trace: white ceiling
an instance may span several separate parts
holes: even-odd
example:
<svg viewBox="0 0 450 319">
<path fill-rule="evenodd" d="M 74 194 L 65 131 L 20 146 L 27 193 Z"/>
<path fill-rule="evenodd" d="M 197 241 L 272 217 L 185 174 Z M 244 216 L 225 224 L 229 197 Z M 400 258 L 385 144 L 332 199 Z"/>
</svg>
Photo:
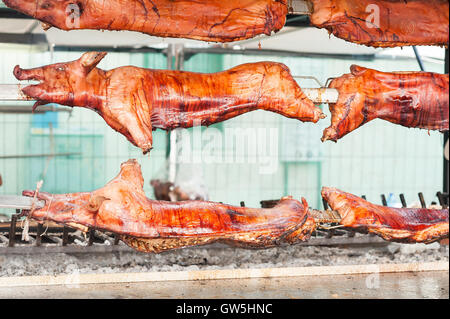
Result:
<svg viewBox="0 0 450 319">
<path fill-rule="evenodd" d="M 49 43 L 58 46 L 84 46 L 86 47 L 95 46 L 118 47 L 123 46 L 130 47 L 163 46 L 170 43 L 183 43 L 187 46 L 192 47 L 197 47 L 220 46 L 231 47 L 238 46 L 243 49 L 256 49 L 261 45 L 262 49 L 280 50 L 311 53 L 346 54 L 372 54 L 377 51 L 367 47 L 355 45 L 336 38 L 332 35 L 330 39 L 327 31 L 314 28 L 301 28 L 285 27 L 280 32 L 269 37 L 265 36 L 260 36 L 254 39 L 222 45 L 214 43 L 208 43 L 197 41 L 182 39 L 158 38 L 135 32 L 117 31 L 76 30 L 68 32 L 52 28 L 44 33 L 39 22 L 35 20 L 0 19 L 0 33 L 14 33 L 18 34 L 30 32 L 34 34 L 45 33 Z"/>
<path fill-rule="evenodd" d="M 13 19 L 7 19 L 3 18 L 1 19 L 0 20 L 0 33 L 25 33 L 29 32 L 38 24 L 36 20 Z"/>
<path fill-rule="evenodd" d="M 287 50 L 287 51 L 311 53 L 330 54 L 374 54 L 381 50 L 350 43 L 335 37 L 333 35 L 329 36 L 328 32 L 325 30 L 312 27 L 301 28 L 291 27 L 285 27 L 278 33 L 270 37 L 263 36 L 265 37 L 243 41 L 236 44 L 248 49 L 257 49 L 261 43 L 261 49 Z"/>
</svg>

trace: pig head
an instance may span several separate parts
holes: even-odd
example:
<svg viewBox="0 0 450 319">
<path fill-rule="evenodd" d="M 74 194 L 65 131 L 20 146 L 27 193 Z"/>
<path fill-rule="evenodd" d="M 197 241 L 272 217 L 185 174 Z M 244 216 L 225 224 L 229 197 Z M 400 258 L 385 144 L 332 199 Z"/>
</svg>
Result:
<svg viewBox="0 0 450 319">
<path fill-rule="evenodd" d="M 33 107 L 33 112 L 38 106 L 53 103 L 74 107 L 82 107 L 90 109 L 98 113 L 107 123 L 110 127 L 122 134 L 132 143 L 143 150 L 144 154 L 152 150 L 152 137 L 151 110 L 145 95 L 145 88 L 142 80 L 145 75 L 144 69 L 132 67 L 124 67 L 112 70 L 107 72 L 96 67 L 101 60 L 106 56 L 106 52 L 87 52 L 80 59 L 71 62 L 54 64 L 32 69 L 23 69 L 16 65 L 14 75 L 19 80 L 33 80 L 41 83 L 27 86 L 22 89 L 23 93 L 37 101 Z"/>
</svg>

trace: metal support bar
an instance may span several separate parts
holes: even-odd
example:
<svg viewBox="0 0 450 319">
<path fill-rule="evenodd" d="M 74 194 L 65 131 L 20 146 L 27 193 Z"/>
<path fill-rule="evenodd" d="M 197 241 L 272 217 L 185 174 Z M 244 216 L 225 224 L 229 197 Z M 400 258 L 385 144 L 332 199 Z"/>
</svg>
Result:
<svg viewBox="0 0 450 319">
<path fill-rule="evenodd" d="M 82 153 L 49 153 L 47 154 L 43 153 L 45 154 L 35 154 L 15 155 L 5 155 L 0 156 L 0 159 L 10 159 L 29 158 L 33 158 L 52 157 L 64 157 L 69 156 L 82 155 Z"/>
<path fill-rule="evenodd" d="M 388 206 L 386 197 L 383 193 L 381 196 L 382 201 L 382 205 L 384 206 Z"/>
<path fill-rule="evenodd" d="M 37 246 L 41 246 L 42 241 L 43 227 L 43 226 L 40 222 L 37 226 L 37 232 L 35 244 Z"/>
<path fill-rule="evenodd" d="M 438 192 L 437 195 L 437 196 L 439 200 L 440 205 L 445 209 L 446 208 L 448 208 L 448 204 L 446 199 L 445 198 L 444 194 L 442 192 Z"/>
<path fill-rule="evenodd" d="M 401 194 L 399 195 L 402 205 L 403 208 L 407 208 L 407 205 L 406 200 L 404 194 Z"/>
<path fill-rule="evenodd" d="M 443 181 L 443 192 L 445 193 L 449 193 L 450 191 L 449 186 L 450 188 L 449 171 L 449 159 L 444 156 L 443 163 L 444 167 L 443 172 L 444 172 Z M 445 58 L 444 73 L 449 74 L 450 63 L 449 58 L 449 50 L 448 47 L 445 51 Z M 443 143 L 444 147 L 448 146 L 450 135 L 448 131 L 444 133 L 444 139 Z"/>
<path fill-rule="evenodd" d="M 68 240 L 68 227 L 66 226 L 65 225 L 63 229 L 62 242 L 62 246 L 67 246 Z"/>
<path fill-rule="evenodd" d="M 326 103 L 336 103 L 338 99 L 339 95 L 339 91 L 335 89 L 325 88 L 303 88 L 302 90 L 308 98 L 314 102 L 319 104 Z M 22 87 L 20 84 L 6 85 L 0 85 L 0 101 L 27 101 L 31 100 L 21 92 Z M 56 108 L 51 106 L 47 107 L 48 111 L 59 111 L 70 112 L 72 108 L 64 107 L 60 107 Z M 179 58 L 178 67 L 180 71 L 182 68 L 182 62 L 183 58 L 181 53 L 177 53 L 180 54 Z M 168 69 L 172 69 L 172 67 L 169 63 L 172 59 L 172 54 L 168 54 Z M 22 112 L 26 111 L 23 106 L 18 106 L 18 110 Z M 31 113 L 31 107 L 27 107 L 29 110 Z M 11 111 L 11 106 L 7 109 Z M 303 78 L 311 78 L 309 77 L 300 77 Z M 300 78 L 298 75 L 296 78 Z"/>
<path fill-rule="evenodd" d="M 382 205 L 386 207 L 388 206 L 387 200 L 385 194 L 383 194 L 381 195 Z M 375 234 L 373 233 L 369 233 L 369 236 L 375 236 Z"/>
<path fill-rule="evenodd" d="M 418 51 L 416 46 L 412 46 L 414 53 L 416 57 L 416 59 L 419 65 L 421 71 L 425 71 L 425 68 L 421 57 Z"/>
<path fill-rule="evenodd" d="M 120 236 L 116 234 L 115 235 L 114 237 L 114 241 L 113 245 L 115 246 L 119 244 L 120 240 Z"/>
<path fill-rule="evenodd" d="M 10 105 L 0 105 L 0 113 L 26 114 L 32 113 L 37 114 L 42 114 L 48 112 L 60 112 L 71 113 L 73 110 L 73 108 L 64 106 L 57 106 L 53 104 L 41 106 L 33 111 L 32 110 L 32 105 L 21 105 L 14 104 Z"/>
<path fill-rule="evenodd" d="M 323 207 L 325 210 L 328 210 L 329 207 L 327 201 L 324 199 L 322 199 Z"/>
<path fill-rule="evenodd" d="M 95 230 L 91 228 L 89 231 L 88 246 L 92 246 L 94 242 Z"/>
<path fill-rule="evenodd" d="M 423 193 L 421 192 L 418 194 L 419 198 L 422 208 L 427 208 Z"/>
<path fill-rule="evenodd" d="M 168 143 L 170 148 L 168 153 L 169 157 L 169 171 L 168 178 L 169 182 L 174 183 L 177 175 L 178 165 L 178 141 L 181 137 L 181 136 L 178 130 L 174 130 L 169 133 L 169 139 Z M 177 70 L 183 70 L 184 66 L 184 48 L 183 44 L 170 44 L 168 50 L 168 69 Z"/>
<path fill-rule="evenodd" d="M 173 68 L 173 64 L 174 50 L 172 46 L 170 44 L 169 46 L 165 52 L 166 56 L 166 67 L 168 70 L 172 70 Z M 169 131 L 166 138 L 166 158 L 168 159 L 170 158 L 171 148 L 171 135 Z"/>
<path fill-rule="evenodd" d="M 335 211 L 330 210 L 320 211 L 322 210 L 309 209 L 309 214 L 313 217 L 317 224 L 318 223 L 338 223 L 341 221 L 341 217 L 339 213 Z"/>
<path fill-rule="evenodd" d="M 338 101 L 339 93 L 337 89 L 323 88 L 305 88 L 301 90 L 305 93 L 305 94 L 312 102 L 317 104 L 318 103 L 322 104 L 323 103 L 335 103 Z"/>
<path fill-rule="evenodd" d="M 47 38 L 45 34 L 41 34 L 29 33 L 25 34 L 19 33 L 0 33 L 0 43 L 12 43 L 16 44 L 37 45 L 48 45 Z"/>
<path fill-rule="evenodd" d="M 9 247 L 13 247 L 15 244 L 15 239 L 16 227 L 17 217 L 20 212 L 20 210 L 16 210 L 16 214 L 11 216 L 11 221 L 9 233 L 9 240 L 8 245 Z"/>
</svg>

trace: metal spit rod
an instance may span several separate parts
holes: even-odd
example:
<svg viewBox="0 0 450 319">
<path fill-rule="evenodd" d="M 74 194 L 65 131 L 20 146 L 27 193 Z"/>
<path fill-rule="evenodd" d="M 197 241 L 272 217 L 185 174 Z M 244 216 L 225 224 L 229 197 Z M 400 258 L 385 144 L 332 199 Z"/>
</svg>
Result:
<svg viewBox="0 0 450 319">
<path fill-rule="evenodd" d="M 30 210 L 33 205 L 33 198 L 24 196 L 8 195 L 0 195 L 0 208 Z M 318 222 L 329 223 L 339 222 L 341 218 L 339 213 L 329 210 L 325 210 L 325 211 L 310 209 L 310 212 L 314 218 L 318 220 Z M 37 200 L 34 205 L 36 209 L 44 207 L 45 201 Z"/>
<path fill-rule="evenodd" d="M 336 103 L 338 99 L 339 94 L 336 89 L 322 88 L 304 88 L 302 90 L 309 99 L 316 103 Z M 30 101 L 31 99 L 21 92 L 22 86 L 19 84 L 0 84 L 0 101 Z"/>
<path fill-rule="evenodd" d="M 0 87 L 0 101 L 28 101 L 32 100 L 32 99 L 26 96 L 22 91 L 23 86 L 20 84 L 1 84 Z"/>
<path fill-rule="evenodd" d="M 312 13 L 311 6 L 308 1 L 304 0 L 289 0 L 288 3 L 289 10 L 289 14 L 298 15 L 309 15 Z"/>
<path fill-rule="evenodd" d="M 32 208 L 33 202 L 33 198 L 24 196 L 8 195 L 0 195 L 0 208 L 29 210 Z M 35 208 L 41 208 L 45 205 L 44 201 L 38 200 L 35 203 Z"/>
</svg>

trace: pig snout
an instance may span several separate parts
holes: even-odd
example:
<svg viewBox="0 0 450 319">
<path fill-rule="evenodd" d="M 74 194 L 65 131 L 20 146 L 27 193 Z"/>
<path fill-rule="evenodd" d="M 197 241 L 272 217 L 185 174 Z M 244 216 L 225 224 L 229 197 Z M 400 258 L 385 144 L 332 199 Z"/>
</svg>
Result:
<svg viewBox="0 0 450 319">
<path fill-rule="evenodd" d="M 55 0 L 51 1 L 44 2 L 41 0 L 3 0 L 6 6 L 13 9 L 28 15 L 35 17 L 39 9 L 42 9 L 42 6 L 49 4 Z"/>
<path fill-rule="evenodd" d="M 4 4 L 9 7 L 13 9 L 15 9 L 19 11 L 30 13 L 32 4 L 32 1 L 30 0 L 3 0 Z"/>
<path fill-rule="evenodd" d="M 49 193 L 43 192 L 39 192 L 36 197 L 37 199 L 38 200 L 49 201 L 52 199 L 52 195 Z M 31 190 L 24 190 L 22 193 L 23 196 L 30 197 L 34 197 L 36 192 Z"/>
<path fill-rule="evenodd" d="M 19 64 L 14 69 L 13 73 L 16 78 L 21 81 L 24 80 L 33 80 L 40 81 L 44 80 L 44 78 L 43 73 L 41 69 L 28 69 L 30 70 L 20 68 Z"/>
</svg>

